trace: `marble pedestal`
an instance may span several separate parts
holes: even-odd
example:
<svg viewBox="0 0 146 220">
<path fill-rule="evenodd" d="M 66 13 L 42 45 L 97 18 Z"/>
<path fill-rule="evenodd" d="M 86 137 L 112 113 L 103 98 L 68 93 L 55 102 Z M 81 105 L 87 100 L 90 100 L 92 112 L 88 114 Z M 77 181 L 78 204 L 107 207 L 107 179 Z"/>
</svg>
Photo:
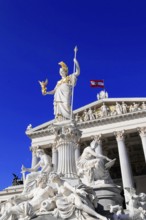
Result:
<svg viewBox="0 0 146 220">
<path fill-rule="evenodd" d="M 95 186 L 94 185 L 94 190 L 99 200 L 98 199 L 99 209 L 103 209 L 100 211 L 109 211 L 110 209 L 110 205 L 114 206 L 115 205 L 122 205 L 123 201 L 123 197 L 120 195 L 121 191 L 121 188 L 118 188 L 116 185 L 112 184 L 101 184 L 103 185 Z"/>
<path fill-rule="evenodd" d="M 74 123 L 71 123 L 71 121 L 64 121 L 66 122 L 62 122 L 55 124 L 54 125 L 55 143 L 54 148 L 57 150 L 58 154 L 58 162 L 57 173 L 60 174 L 61 174 L 62 178 L 73 179 L 77 179 L 76 165 L 75 156 L 75 151 L 78 145 L 78 142 L 81 136 L 81 132 Z"/>
<path fill-rule="evenodd" d="M 32 218 L 30 219 L 35 220 L 62 220 L 62 218 L 56 218 L 52 216 L 47 214 L 43 214 L 43 215 Z M 68 219 L 70 220 L 77 220 L 77 219 L 73 214 L 73 216 Z M 79 220 L 79 219 L 78 218 L 78 220 Z"/>
<path fill-rule="evenodd" d="M 38 220 L 62 220 L 60 218 L 56 218 L 50 215 L 46 215 L 48 214 L 44 215 L 38 216 L 34 218 L 31 219 Z"/>
</svg>

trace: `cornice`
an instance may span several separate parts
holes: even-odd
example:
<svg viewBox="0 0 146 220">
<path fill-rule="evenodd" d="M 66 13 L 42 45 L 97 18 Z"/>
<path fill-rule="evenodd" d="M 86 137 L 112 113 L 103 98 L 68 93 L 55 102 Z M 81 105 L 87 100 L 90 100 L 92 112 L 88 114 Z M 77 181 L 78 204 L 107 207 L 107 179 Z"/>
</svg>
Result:
<svg viewBox="0 0 146 220">
<path fill-rule="evenodd" d="M 136 98 L 107 98 L 99 100 L 97 100 L 93 102 L 83 106 L 84 107 L 81 107 L 73 111 L 73 114 L 76 115 L 78 113 L 83 113 L 84 110 L 95 107 L 100 108 L 103 103 L 110 105 L 111 104 L 115 104 L 117 102 L 123 102 L 131 104 L 135 102 L 141 102 L 142 105 L 142 102 L 146 102 L 146 98 L 141 98 L 143 97 L 139 98 L 135 97 Z M 55 122 L 54 118 L 53 120 L 51 120 L 35 127 L 33 129 L 32 127 L 25 132 L 29 137 L 34 133 L 40 131 L 38 130 L 42 130 L 42 129 L 46 131 L 48 127 L 49 127 Z M 80 122 L 79 124 L 81 124 Z"/>
<path fill-rule="evenodd" d="M 77 125 L 78 129 L 82 130 L 88 128 L 93 127 L 100 126 L 108 124 L 117 123 L 123 121 L 127 121 L 136 119 L 146 117 L 146 110 L 140 110 L 140 111 L 128 113 L 119 115 L 109 116 L 92 120 L 91 120 L 84 122 L 78 122 Z M 47 128 L 41 129 L 40 130 L 27 133 L 27 135 L 31 138 L 36 138 L 41 137 L 54 135 L 53 130 L 53 124 L 50 124 Z"/>
</svg>

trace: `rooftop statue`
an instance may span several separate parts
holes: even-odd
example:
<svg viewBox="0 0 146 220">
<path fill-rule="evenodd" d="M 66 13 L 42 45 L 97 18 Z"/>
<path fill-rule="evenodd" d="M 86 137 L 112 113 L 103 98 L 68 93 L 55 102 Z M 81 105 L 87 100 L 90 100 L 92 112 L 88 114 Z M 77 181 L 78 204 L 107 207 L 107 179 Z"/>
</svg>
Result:
<svg viewBox="0 0 146 220">
<path fill-rule="evenodd" d="M 59 62 L 60 68 L 59 73 L 61 77 L 61 80 L 58 81 L 54 89 L 50 91 L 47 91 L 46 85 L 48 84 L 47 80 L 45 81 L 39 82 L 42 88 L 42 94 L 45 95 L 50 95 L 50 94 L 54 95 L 54 112 L 55 118 L 59 121 L 60 121 L 72 118 L 71 117 L 72 109 L 71 96 L 73 100 L 73 88 L 76 84 L 77 78 L 78 77 L 80 73 L 80 69 L 79 64 L 76 58 L 77 47 L 76 49 L 75 47 L 75 57 L 73 61 L 74 61 L 74 70 L 72 74 L 68 75 L 68 69 L 67 65 L 63 62 Z"/>
<path fill-rule="evenodd" d="M 15 185 L 19 185 L 23 184 L 23 181 L 20 179 L 19 178 L 16 174 L 13 173 L 14 178 L 13 179 L 12 185 L 15 186 Z"/>
<path fill-rule="evenodd" d="M 108 98 L 108 93 L 106 92 L 104 91 L 106 90 L 102 90 L 102 92 L 101 90 L 99 94 L 97 94 L 97 98 L 98 100 Z"/>
<path fill-rule="evenodd" d="M 122 107 L 117 101 L 116 103 L 116 111 L 118 115 L 122 114 Z"/>
</svg>

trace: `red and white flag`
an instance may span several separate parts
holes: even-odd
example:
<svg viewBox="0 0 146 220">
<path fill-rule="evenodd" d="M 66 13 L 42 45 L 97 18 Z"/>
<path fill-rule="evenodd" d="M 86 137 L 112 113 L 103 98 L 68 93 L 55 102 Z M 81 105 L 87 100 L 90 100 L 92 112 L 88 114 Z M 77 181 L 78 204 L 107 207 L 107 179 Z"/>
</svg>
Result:
<svg viewBox="0 0 146 220">
<path fill-rule="evenodd" d="M 104 80 L 90 80 L 90 85 L 91 87 L 95 87 L 104 88 Z"/>
</svg>

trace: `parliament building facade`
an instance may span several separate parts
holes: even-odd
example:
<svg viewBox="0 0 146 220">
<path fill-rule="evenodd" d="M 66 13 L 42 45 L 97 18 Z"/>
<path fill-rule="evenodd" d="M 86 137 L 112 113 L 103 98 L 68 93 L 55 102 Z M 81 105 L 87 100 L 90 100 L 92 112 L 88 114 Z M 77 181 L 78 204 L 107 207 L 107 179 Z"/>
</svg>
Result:
<svg viewBox="0 0 146 220">
<path fill-rule="evenodd" d="M 146 144 L 146 98 L 108 98 L 107 93 L 102 93 L 99 95 L 97 100 L 74 111 L 74 119 L 78 129 L 83 133 L 77 145 L 75 151 L 75 159 L 77 162 L 85 147 L 89 146 L 94 137 L 98 138 L 98 144 L 97 153 L 102 154 L 111 159 L 117 158 L 115 164 L 110 170 L 111 177 L 117 185 L 121 185 L 125 188 L 135 188 L 137 193 L 143 192 L 146 193 Z M 32 165 L 33 166 L 39 162 L 35 152 L 38 146 L 44 149 L 46 153 L 52 157 L 52 165 L 57 172 L 58 166 L 58 149 L 55 148 L 54 141 L 54 134 L 52 130 L 52 125 L 55 121 L 52 120 L 33 128 L 29 125 L 26 131 L 26 135 L 31 139 Z M 12 186 L 0 192 L 0 201 L 4 201 L 14 194 L 19 194 L 22 190 L 23 186 Z"/>
</svg>

